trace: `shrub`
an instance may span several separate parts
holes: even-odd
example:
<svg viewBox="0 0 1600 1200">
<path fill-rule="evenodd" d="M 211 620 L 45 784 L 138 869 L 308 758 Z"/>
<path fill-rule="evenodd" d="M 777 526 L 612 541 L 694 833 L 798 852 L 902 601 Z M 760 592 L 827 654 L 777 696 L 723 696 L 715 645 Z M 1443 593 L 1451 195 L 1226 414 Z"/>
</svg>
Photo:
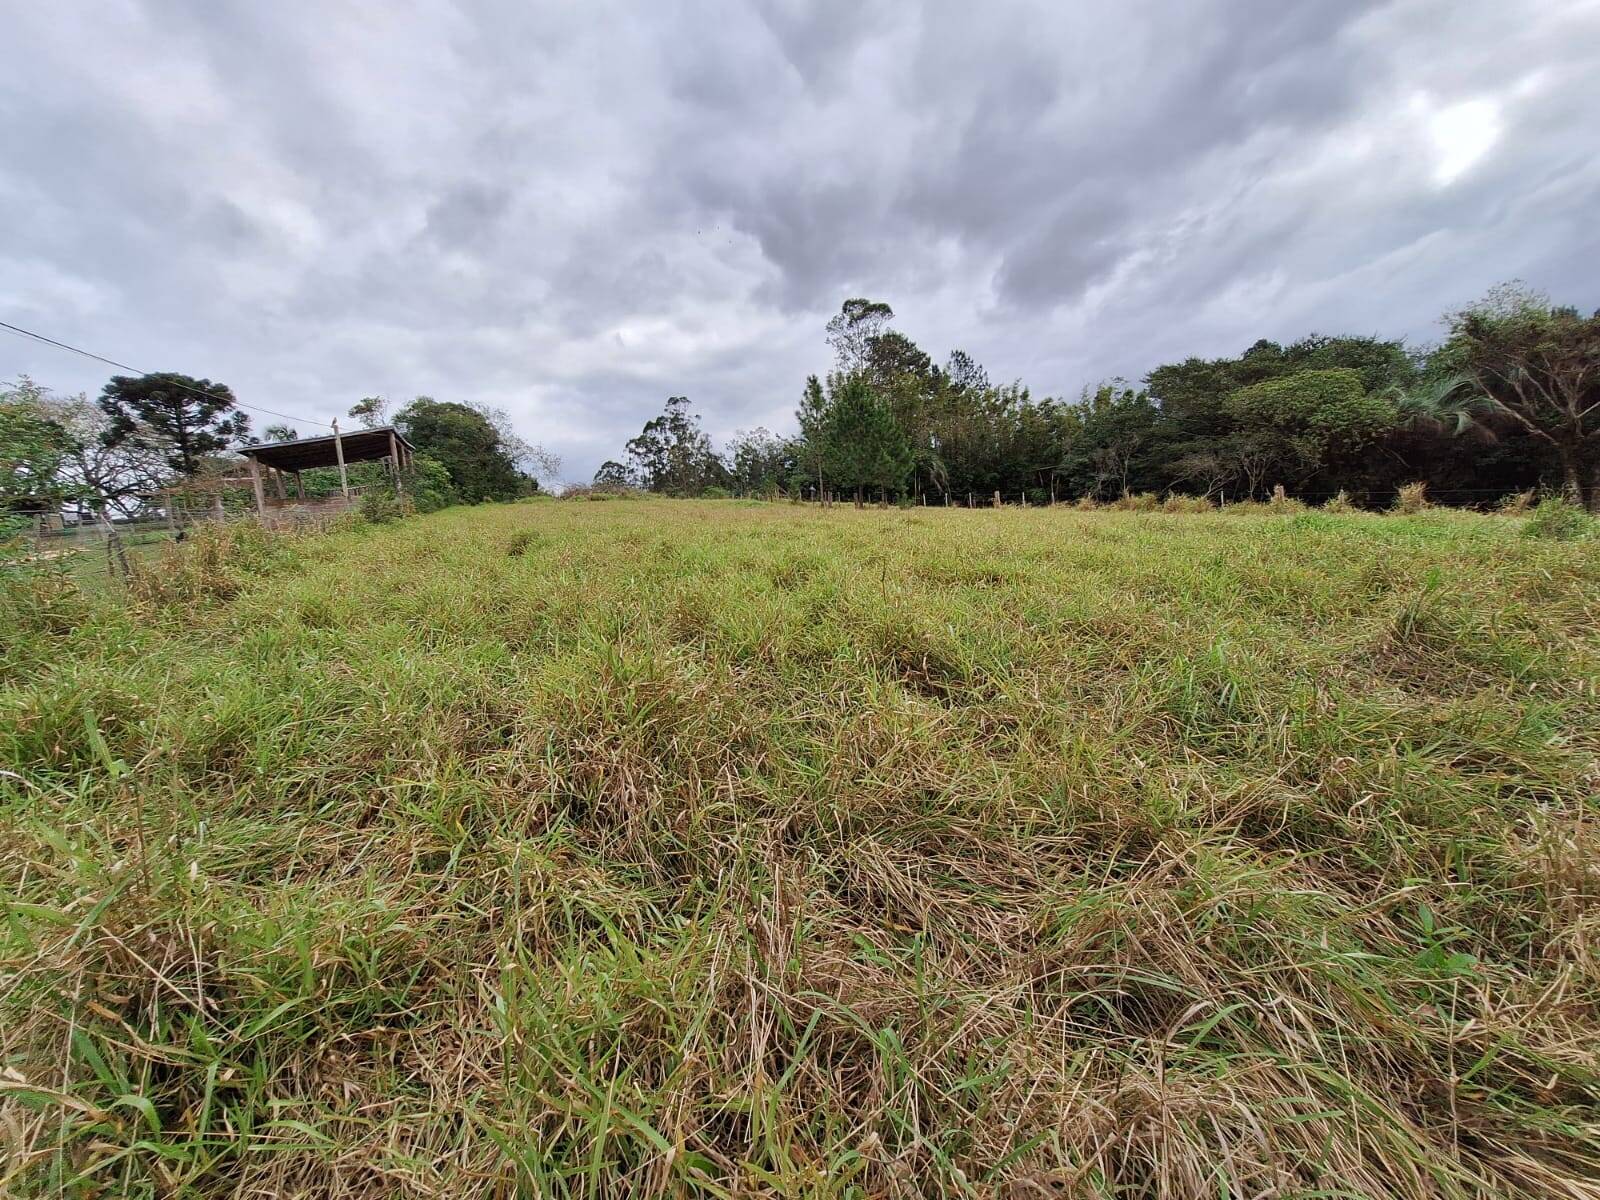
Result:
<svg viewBox="0 0 1600 1200">
<path fill-rule="evenodd" d="M 227 601 L 237 595 L 248 577 L 264 574 L 294 561 L 298 536 L 292 533 L 268 531 L 251 519 L 224 523 L 208 523 L 192 528 L 183 543 L 169 543 L 157 559 L 134 562 L 128 581 L 131 596 L 157 607 L 182 607 L 209 600 Z"/>
<path fill-rule="evenodd" d="M 1294 513 L 1303 512 L 1307 506 L 1302 502 L 1289 497 L 1283 485 L 1279 484 L 1274 487 L 1273 492 L 1269 505 L 1270 510 L 1277 513 Z"/>
<path fill-rule="evenodd" d="M 423 513 L 435 511 L 458 502 L 458 497 L 447 470 L 441 462 L 427 454 L 417 453 L 404 473 L 404 487 L 416 510 Z"/>
<path fill-rule="evenodd" d="M 1159 506 L 1160 502 L 1157 496 L 1151 492 L 1137 493 L 1125 492 L 1112 503 L 1112 507 L 1121 511 L 1148 512 L 1156 510 Z"/>
<path fill-rule="evenodd" d="M 1100 503 L 1091 495 L 1086 494 L 1079 497 L 1073 502 L 1072 507 L 1081 511 L 1094 511 L 1101 507 Z"/>
<path fill-rule="evenodd" d="M 1357 507 L 1350 498 L 1346 490 L 1340 489 L 1334 496 L 1323 505 L 1323 511 L 1329 513 L 1349 513 L 1357 511 Z"/>
<path fill-rule="evenodd" d="M 363 493 L 359 502 L 358 510 L 364 519 L 375 524 L 385 524 L 401 519 L 414 511 L 408 499 L 386 488 L 374 488 Z"/>
<path fill-rule="evenodd" d="M 1497 505 L 1497 512 L 1508 515 L 1526 515 L 1535 508 L 1536 493 L 1534 488 L 1504 496 Z"/>
<path fill-rule="evenodd" d="M 711 485 L 704 488 L 701 494 L 701 499 L 717 500 L 721 500 L 730 498 L 730 493 L 727 489 L 717 485 Z"/>
<path fill-rule="evenodd" d="M 1161 511 L 1169 513 L 1199 513 L 1212 511 L 1215 506 L 1209 497 L 1169 494 L 1161 504 Z"/>
<path fill-rule="evenodd" d="M 1426 495 L 1426 484 L 1420 480 L 1413 483 L 1400 485 L 1392 509 L 1396 513 L 1406 515 L 1419 513 L 1431 507 Z"/>
<path fill-rule="evenodd" d="M 1600 520 L 1563 498 L 1549 496 L 1536 506 L 1522 531 L 1523 536 L 1566 541 L 1585 539 L 1600 533 Z"/>
</svg>

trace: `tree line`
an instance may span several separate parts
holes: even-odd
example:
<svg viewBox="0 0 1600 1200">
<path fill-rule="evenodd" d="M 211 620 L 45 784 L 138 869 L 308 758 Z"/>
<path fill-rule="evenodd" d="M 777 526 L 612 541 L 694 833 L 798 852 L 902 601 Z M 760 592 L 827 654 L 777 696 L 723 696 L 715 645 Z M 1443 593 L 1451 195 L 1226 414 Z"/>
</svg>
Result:
<svg viewBox="0 0 1600 1200">
<path fill-rule="evenodd" d="M 268 425 L 260 438 L 252 432 L 250 420 L 227 385 L 176 373 L 111 377 L 97 398 L 58 395 L 28 378 L 0 386 L 0 513 L 55 512 L 70 507 L 131 517 L 151 506 L 150 497 L 159 490 L 237 472 L 237 450 L 265 441 L 295 440 L 300 434 L 287 424 Z M 392 423 L 416 449 L 405 486 L 419 508 L 512 499 L 538 491 L 537 473 L 558 470 L 559 460 L 517 435 L 506 413 L 494 408 L 418 396 L 390 416 L 388 400 L 366 396 L 349 409 L 349 417 L 368 429 Z M 339 487 L 337 469 L 320 468 L 303 473 L 310 496 L 328 495 Z M 381 463 L 354 463 L 349 469 L 351 483 L 379 489 L 388 483 Z"/>
<path fill-rule="evenodd" d="M 1223 502 L 1263 498 L 1278 489 L 1312 503 L 1343 495 L 1352 503 L 1386 508 L 1403 485 L 1421 483 L 1440 502 L 1482 507 L 1536 487 L 1600 510 L 1600 312 L 1586 316 L 1513 283 L 1446 317 L 1444 340 L 1427 350 L 1374 336 L 1313 334 L 1287 345 L 1261 339 L 1234 357 L 1187 359 L 1153 368 L 1138 385 L 1114 378 L 1070 398 L 1034 397 L 1021 382 L 995 384 L 972 357 L 957 349 L 941 364 L 894 327 L 890 305 L 862 298 L 848 299 L 826 327 L 834 367 L 805 381 L 792 434 L 740 433 L 718 454 L 684 396 L 676 396 L 595 477 L 596 486 L 640 488 L 673 495 L 790 495 L 963 502 L 997 493 L 1035 503 L 1145 493 L 1199 496 Z"/>
</svg>

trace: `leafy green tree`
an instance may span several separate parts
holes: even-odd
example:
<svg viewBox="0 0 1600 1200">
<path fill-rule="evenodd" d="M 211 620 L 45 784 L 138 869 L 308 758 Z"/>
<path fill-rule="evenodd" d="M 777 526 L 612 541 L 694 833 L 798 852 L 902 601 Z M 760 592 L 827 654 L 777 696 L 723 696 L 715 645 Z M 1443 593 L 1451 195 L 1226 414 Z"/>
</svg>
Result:
<svg viewBox="0 0 1600 1200">
<path fill-rule="evenodd" d="M 1148 490 L 1147 451 L 1153 441 L 1160 414 L 1147 393 L 1117 379 L 1100 384 L 1091 394 L 1087 388 L 1076 406 L 1078 432 L 1063 461 L 1063 471 L 1074 494 L 1109 498 L 1132 491 Z"/>
<path fill-rule="evenodd" d="M 69 428 L 50 411 L 49 394 L 25 375 L 14 384 L 0 385 L 0 507 L 11 509 L 50 508 L 78 492 L 67 474 L 76 442 Z"/>
<path fill-rule="evenodd" d="M 989 391 L 990 385 L 986 370 L 964 351 L 957 349 L 950 352 L 944 372 L 950 387 L 955 393 L 976 395 Z"/>
<path fill-rule="evenodd" d="M 174 373 L 154 373 L 136 377 L 115 375 L 103 388 L 98 404 L 109 419 L 102 439 L 109 448 L 128 443 L 162 452 L 169 467 L 187 477 L 194 474 L 204 459 L 220 454 L 249 438 L 248 417 L 237 409 L 235 397 L 227 385 Z"/>
<path fill-rule="evenodd" d="M 263 431 L 263 437 L 267 442 L 290 441 L 298 439 L 299 435 L 296 429 L 285 424 L 278 423 L 267 426 Z"/>
<path fill-rule="evenodd" d="M 348 415 L 359 423 L 364 428 L 376 428 L 386 424 L 389 402 L 386 398 L 377 396 L 368 396 L 359 401 L 348 410 Z"/>
<path fill-rule="evenodd" d="M 98 406 L 81 393 L 74 396 L 47 396 L 44 403 L 46 413 L 70 434 L 68 457 L 62 474 L 71 482 L 74 499 L 81 505 L 106 506 L 130 517 L 146 505 L 149 495 L 169 483 L 172 474 L 166 462 L 166 446 L 159 438 L 129 439 L 108 447 L 103 437 L 111 421 Z"/>
<path fill-rule="evenodd" d="M 1261 484 L 1302 480 L 1335 460 L 1359 454 L 1395 423 L 1397 413 L 1391 400 L 1366 390 L 1361 373 L 1351 368 L 1331 368 L 1279 376 L 1240 389 L 1229 396 L 1224 406 L 1238 429 L 1232 437 L 1232 452 L 1247 479 L 1247 492 L 1253 495 Z M 1274 471 L 1280 478 L 1263 478 Z"/>
<path fill-rule="evenodd" d="M 1471 422 L 1511 427 L 1547 446 L 1558 463 L 1563 492 L 1591 513 L 1600 511 L 1600 311 L 1586 317 L 1573 308 L 1553 306 L 1546 297 L 1514 285 L 1503 285 L 1477 304 L 1448 317 L 1450 334 L 1430 362 L 1433 378 L 1428 387 L 1412 392 L 1405 405 L 1412 414 L 1420 410 L 1454 422 L 1459 431 Z"/>
<path fill-rule="evenodd" d="M 595 473 L 592 483 L 597 488 L 620 490 L 632 489 L 637 486 L 637 480 L 628 466 L 614 460 L 606 460 Z"/>
<path fill-rule="evenodd" d="M 1231 415 L 1244 426 L 1267 427 L 1306 441 L 1313 457 L 1321 458 L 1333 444 L 1359 445 L 1380 435 L 1395 420 L 1395 408 L 1385 397 L 1367 392 L 1359 372 L 1348 368 L 1304 371 L 1255 384 L 1232 393 L 1226 404 Z"/>
<path fill-rule="evenodd" d="M 700 426 L 699 417 L 690 411 L 690 401 L 682 395 L 668 398 L 662 414 L 646 422 L 640 434 L 626 444 L 627 453 L 634 472 L 648 490 L 679 496 L 697 496 L 708 486 L 726 483 L 726 470 Z"/>
<path fill-rule="evenodd" d="M 851 298 L 843 302 L 840 312 L 830 319 L 826 327 L 826 340 L 836 355 L 836 369 L 847 374 L 867 368 L 871 346 L 876 339 L 885 332 L 888 322 L 894 319 L 893 309 L 887 304 L 862 298 Z"/>
<path fill-rule="evenodd" d="M 750 431 L 739 431 L 729 443 L 726 457 L 730 484 L 736 493 L 744 495 L 770 495 L 776 493 L 791 474 L 794 466 L 794 448 L 790 440 L 778 438 L 762 426 Z"/>
<path fill-rule="evenodd" d="M 818 502 L 824 500 L 827 494 L 826 471 L 826 454 L 828 402 L 821 382 L 815 374 L 808 376 L 796 416 L 800 433 L 795 452 L 795 486 L 816 485 Z"/>
<path fill-rule="evenodd" d="M 495 427 L 483 413 L 468 405 L 420 396 L 395 415 L 394 423 L 416 450 L 419 458 L 426 454 L 443 467 L 455 494 L 465 503 L 510 499 L 527 494 L 535 485 L 531 479 L 518 471 L 516 462 Z"/>
<path fill-rule="evenodd" d="M 865 376 L 858 374 L 841 378 L 830 397 L 824 452 L 829 474 L 844 487 L 854 488 L 857 507 L 861 506 L 863 488 L 876 487 L 885 491 L 901 489 L 912 468 L 914 456 L 910 443 L 887 404 L 875 393 Z"/>
</svg>

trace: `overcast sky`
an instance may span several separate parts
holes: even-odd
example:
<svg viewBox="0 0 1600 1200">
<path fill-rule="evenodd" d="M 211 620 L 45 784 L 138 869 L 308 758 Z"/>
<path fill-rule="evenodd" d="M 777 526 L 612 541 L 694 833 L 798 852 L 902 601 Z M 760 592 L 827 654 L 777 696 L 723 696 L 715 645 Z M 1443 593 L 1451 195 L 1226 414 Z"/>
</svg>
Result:
<svg viewBox="0 0 1600 1200">
<path fill-rule="evenodd" d="M 899 327 L 938 359 L 960 346 L 1002 380 L 1065 396 L 1107 375 L 1135 378 L 1173 357 L 1235 353 L 1261 335 L 1287 341 L 1312 330 L 1435 338 L 1439 314 L 1514 276 L 1579 306 L 1600 307 L 1600 3 L 1587 0 L 1052 0 L 1037 4 L 819 2 L 631 3 L 66 0 L 4 5 L 0 27 L 0 317 L 149 370 L 177 370 L 229 383 L 241 400 L 326 422 L 365 394 L 481 401 L 508 409 L 522 433 L 564 456 L 566 479 L 584 479 L 673 394 L 688 394 L 717 438 L 760 424 L 785 432 L 806 374 L 829 365 L 822 325 L 848 295 L 890 301 Z M 96 392 L 110 371 L 0 331 L 0 379 L 26 373 L 59 390 Z"/>
</svg>

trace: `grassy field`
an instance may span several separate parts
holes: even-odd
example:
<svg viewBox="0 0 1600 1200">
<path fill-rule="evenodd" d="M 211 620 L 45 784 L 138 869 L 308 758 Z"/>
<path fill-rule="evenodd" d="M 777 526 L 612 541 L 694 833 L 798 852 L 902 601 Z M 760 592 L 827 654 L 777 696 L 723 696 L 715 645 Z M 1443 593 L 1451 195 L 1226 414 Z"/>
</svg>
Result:
<svg viewBox="0 0 1600 1200">
<path fill-rule="evenodd" d="M 544 502 L 463 511 L 318 537 L 202 536 L 138 576 L 130 599 L 36 581 L 5 598 L 0 683 L 0 883 L 9 900 L 0 985 L 0 1193 L 84 1196 L 1592 1197 L 1600 1196 L 1600 554 L 1595 545 L 1522 538 L 1512 517 L 809 509 L 756 503 Z"/>
</svg>

